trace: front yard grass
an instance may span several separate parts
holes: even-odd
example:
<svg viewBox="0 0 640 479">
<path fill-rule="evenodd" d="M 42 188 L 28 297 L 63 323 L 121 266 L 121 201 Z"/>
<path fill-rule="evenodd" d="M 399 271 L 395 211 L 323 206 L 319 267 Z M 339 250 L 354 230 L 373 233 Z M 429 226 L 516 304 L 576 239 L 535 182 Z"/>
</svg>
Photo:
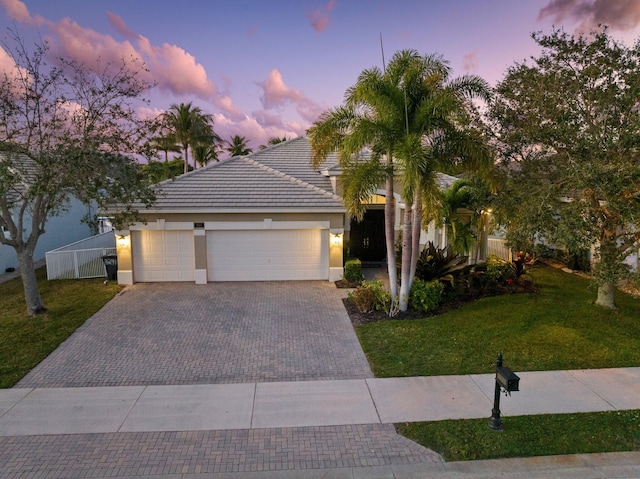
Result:
<svg viewBox="0 0 640 479">
<path fill-rule="evenodd" d="M 640 450 L 640 410 L 591 413 L 544 415 L 538 416 L 523 416 L 503 418 L 504 431 L 498 432 L 491 430 L 487 425 L 487 419 L 456 420 L 422 423 L 408 423 L 397 425 L 398 432 L 403 435 L 442 455 L 448 461 L 477 460 L 516 457 L 528 457 L 546 455 L 597 453 Z"/>
<path fill-rule="evenodd" d="M 505 365 L 516 371 L 581 369 L 640 366 L 640 299 L 621 293 L 616 294 L 617 310 L 609 310 L 593 304 L 596 295 L 588 279 L 566 273 L 547 266 L 539 266 L 532 269 L 530 276 L 540 288 L 540 293 L 524 293 L 485 298 L 444 314 L 416 320 L 389 320 L 357 326 L 356 331 L 376 377 L 393 377 L 493 373 L 498 352 L 503 352 Z"/>
<path fill-rule="evenodd" d="M 616 293 L 617 310 L 609 310 L 593 304 L 596 296 L 587 279 L 545 266 L 538 266 L 531 271 L 531 277 L 540 288 L 539 293 L 510 295 L 486 298 L 441 315 L 415 320 L 389 320 L 357 326 L 356 331 L 376 377 L 389 377 L 494 373 L 496 356 L 502 351 L 506 365 L 515 371 L 582 369 L 640 366 L 640 299 L 621 293 Z M 448 461 L 640 450 L 640 411 L 621 411 L 600 413 L 503 417 L 504 432 L 489 430 L 487 422 L 491 412 L 487 409 L 487 418 L 474 420 L 460 420 L 402 424 L 396 425 L 399 433 L 439 453 Z"/>
<path fill-rule="evenodd" d="M 47 313 L 34 317 L 27 316 L 22 283 L 19 278 L 0 284 L 0 381 L 0 388 L 10 388 L 54 350 L 91 316 L 119 292 L 122 288 L 113 282 L 104 285 L 104 278 L 81 280 L 61 280 L 47 281 L 45 268 L 40 268 L 37 273 L 41 294 L 45 305 L 48 309 Z"/>
</svg>

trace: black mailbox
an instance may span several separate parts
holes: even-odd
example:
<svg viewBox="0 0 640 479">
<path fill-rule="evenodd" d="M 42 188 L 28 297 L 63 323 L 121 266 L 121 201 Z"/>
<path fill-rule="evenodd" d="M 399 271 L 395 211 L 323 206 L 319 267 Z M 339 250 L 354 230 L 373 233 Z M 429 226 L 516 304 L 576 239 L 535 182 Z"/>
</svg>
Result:
<svg viewBox="0 0 640 479">
<path fill-rule="evenodd" d="M 500 399 L 501 391 L 503 391 L 510 396 L 512 391 L 519 391 L 519 382 L 520 378 L 509 368 L 503 366 L 503 360 L 502 353 L 499 352 L 496 363 L 496 371 L 494 395 L 494 402 L 491 416 L 488 423 L 490 428 L 494 430 L 503 430 L 500 415 Z"/>
<path fill-rule="evenodd" d="M 520 378 L 511 370 L 507 367 L 501 367 L 503 366 L 497 368 L 496 380 L 503 389 L 508 392 L 519 391 L 519 382 Z"/>
</svg>

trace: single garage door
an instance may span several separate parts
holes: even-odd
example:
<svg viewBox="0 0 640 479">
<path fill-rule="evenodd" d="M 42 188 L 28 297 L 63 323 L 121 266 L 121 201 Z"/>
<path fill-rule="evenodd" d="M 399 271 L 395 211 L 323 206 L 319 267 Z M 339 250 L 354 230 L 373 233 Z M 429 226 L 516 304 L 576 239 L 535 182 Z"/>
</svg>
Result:
<svg viewBox="0 0 640 479">
<path fill-rule="evenodd" d="M 281 280 L 327 280 L 329 276 L 329 230 L 306 229 L 302 230 L 257 230 L 207 231 L 208 281 L 258 281 Z"/>
<path fill-rule="evenodd" d="M 132 245 L 134 276 L 135 282 L 195 281 L 194 272 L 195 268 L 193 231 L 170 231 L 142 230 L 132 232 Z"/>
</svg>

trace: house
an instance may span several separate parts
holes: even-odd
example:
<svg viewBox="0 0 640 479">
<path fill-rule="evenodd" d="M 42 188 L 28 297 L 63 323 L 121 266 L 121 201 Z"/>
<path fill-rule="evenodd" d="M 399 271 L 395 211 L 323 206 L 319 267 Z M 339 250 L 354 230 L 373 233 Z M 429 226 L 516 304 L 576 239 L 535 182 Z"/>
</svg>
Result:
<svg viewBox="0 0 640 479">
<path fill-rule="evenodd" d="M 130 225 L 129 230 L 116 232 L 118 260 L 118 280 L 122 285 L 136 282 L 185 281 L 200 284 L 217 281 L 320 280 L 336 281 L 343 276 L 343 244 L 345 209 L 339 197 L 334 194 L 330 179 L 309 167 L 310 150 L 307 138 L 299 138 L 279 144 L 244 157 L 240 156 L 199 169 L 157 185 L 158 199 L 153 207 L 140 211 L 145 221 Z"/>
<path fill-rule="evenodd" d="M 45 226 L 45 233 L 41 235 L 34 251 L 33 260 L 38 261 L 44 259 L 46 252 L 88 237 L 92 234 L 89 225 L 82 221 L 86 215 L 91 216 L 92 208 L 72 197 L 68 202 L 64 211 L 48 220 Z M 3 194 L 0 194 L 0 204 L 6 203 L 9 213 L 14 221 L 17 221 L 19 207 L 22 203 L 20 188 L 14 185 Z M 18 260 L 14 248 L 0 243 L 0 274 L 13 269 L 18 269 Z M 19 166 L 14 159 L 8 168 L 12 174 L 20 175 L 23 181 L 28 183 L 30 174 L 29 159 L 23 156 Z M 23 217 L 24 231 L 28 235 L 31 225 L 31 217 L 27 209 Z M 5 238 L 9 239 L 9 230 L 0 227 L 0 232 Z M 0 162 L 6 166 L 8 161 L 6 155 L 0 153 Z"/>
<path fill-rule="evenodd" d="M 335 281 L 342 278 L 344 250 L 365 261 L 384 261 L 386 254 L 384 234 L 384 190 L 380 190 L 369 203 L 362 222 L 348 220 L 340 195 L 340 171 L 335 154 L 316 170 L 310 166 L 311 148 L 307 137 L 299 137 L 250 154 L 210 165 L 157 185 L 158 199 L 153 207 L 146 209 L 137 204 L 144 221 L 130 225 L 128 230 L 116 231 L 118 259 L 118 280 L 121 285 L 142 282 L 183 281 L 199 284 L 220 281 L 321 280 Z M 421 245 L 431 240 L 440 245 L 447 243 L 443 232 L 433 227 L 421 237 Z M 403 205 L 397 197 L 396 228 L 400 231 Z M 440 178 L 449 185 L 455 178 L 444 175 Z"/>
</svg>

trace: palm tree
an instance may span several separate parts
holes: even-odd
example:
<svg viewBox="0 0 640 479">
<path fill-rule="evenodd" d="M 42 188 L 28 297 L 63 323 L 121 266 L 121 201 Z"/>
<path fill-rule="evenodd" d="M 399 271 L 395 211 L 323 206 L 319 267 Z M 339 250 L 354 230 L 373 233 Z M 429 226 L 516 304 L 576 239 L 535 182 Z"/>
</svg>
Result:
<svg viewBox="0 0 640 479">
<path fill-rule="evenodd" d="M 218 161 L 218 155 L 216 146 L 212 144 L 202 143 L 198 143 L 192 147 L 192 154 L 196 163 L 201 166 L 205 166 L 211 161 Z"/>
<path fill-rule="evenodd" d="M 237 135 L 233 135 L 230 140 L 226 142 L 228 146 L 226 147 L 226 151 L 230 153 L 231 156 L 243 156 L 252 153 L 253 149 L 247 146 L 248 140 L 244 137 Z"/>
<path fill-rule="evenodd" d="M 266 145 L 263 144 L 258 147 L 260 151 L 261 150 L 265 149 L 269 146 L 277 145 L 277 144 L 285 142 L 289 140 L 286 136 L 286 135 L 281 138 L 279 137 L 270 137 Z"/>
<path fill-rule="evenodd" d="M 163 113 L 161 120 L 168 128 L 172 137 L 177 144 L 181 145 L 182 149 L 185 168 L 184 172 L 187 173 L 189 147 L 201 143 L 208 143 L 214 145 L 220 138 L 213 132 L 213 118 L 210 114 L 206 114 L 198 107 L 192 106 L 192 102 L 185 104 L 172 104 L 167 112 Z M 194 157 L 194 167 L 197 167 L 196 161 Z"/>
<path fill-rule="evenodd" d="M 479 133 L 472 128 L 469 98 L 488 96 L 488 85 L 477 76 L 466 76 L 449 82 L 450 67 L 440 56 L 433 55 L 421 56 L 412 49 L 395 53 L 385 72 L 375 68 L 363 71 L 355 85 L 348 89 L 345 95 L 345 105 L 331 110 L 322 115 L 309 131 L 313 154 L 313 162 L 318 164 L 334 151 L 338 151 L 345 185 L 345 205 L 350 216 L 362 217 L 364 210 L 363 200 L 369 198 L 384 177 L 386 184 L 385 227 L 387 246 L 387 258 L 392 300 L 399 299 L 399 310 L 406 311 L 418 255 L 419 233 L 421 229 L 423 205 L 430 208 L 434 204 L 438 189 L 435 172 L 445 164 L 480 167 L 491 163 L 491 159 Z M 393 192 L 393 181 L 396 174 L 400 181 L 402 198 L 405 205 L 402 250 L 402 274 L 400 292 L 398 296 L 394 246 L 395 242 Z M 359 154 L 365 146 L 371 150 L 370 159 L 364 159 Z M 429 217 L 434 213 L 427 211 Z"/>
<path fill-rule="evenodd" d="M 154 152 L 164 152 L 164 161 L 168 163 L 168 155 L 170 152 L 174 153 L 178 153 L 181 151 L 181 147 L 177 145 L 174 138 L 170 135 L 161 136 L 161 135 L 151 138 L 150 142 L 150 146 Z"/>
</svg>

